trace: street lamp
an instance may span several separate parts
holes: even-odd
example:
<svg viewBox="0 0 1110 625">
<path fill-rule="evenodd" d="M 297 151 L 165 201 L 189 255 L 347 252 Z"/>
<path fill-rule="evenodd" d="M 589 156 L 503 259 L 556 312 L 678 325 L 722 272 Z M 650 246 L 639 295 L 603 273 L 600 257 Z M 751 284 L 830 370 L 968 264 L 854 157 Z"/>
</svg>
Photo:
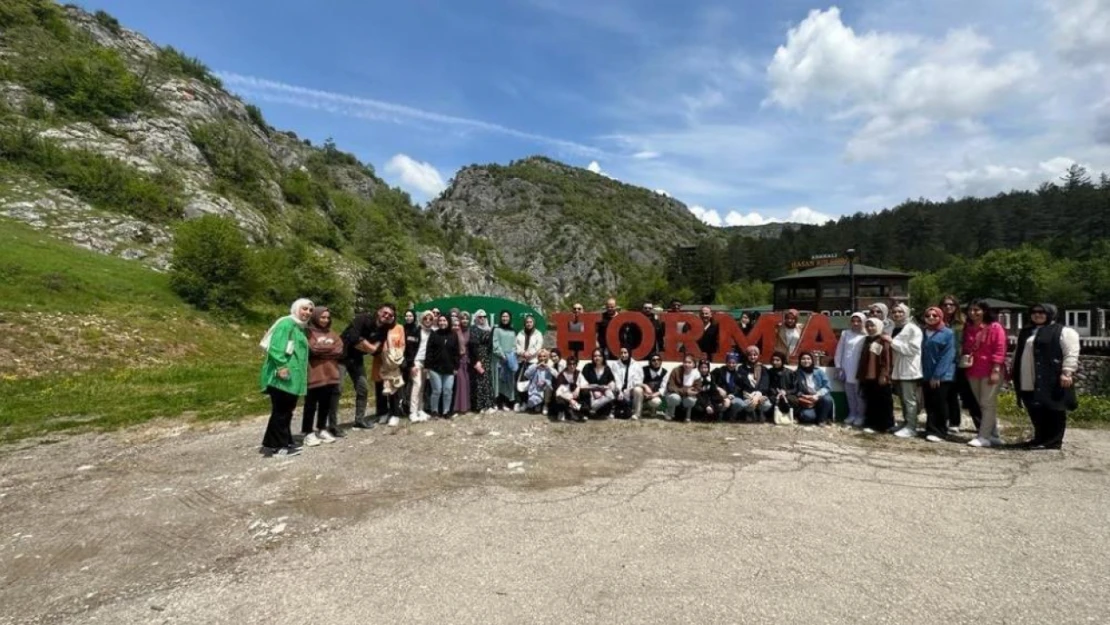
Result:
<svg viewBox="0 0 1110 625">
<path fill-rule="evenodd" d="M 853 314 L 857 311 L 856 292 L 856 286 L 854 278 L 854 260 L 857 254 L 857 250 L 855 248 L 851 248 L 845 251 L 845 254 L 848 260 L 850 287 L 850 303 L 851 313 Z"/>
</svg>

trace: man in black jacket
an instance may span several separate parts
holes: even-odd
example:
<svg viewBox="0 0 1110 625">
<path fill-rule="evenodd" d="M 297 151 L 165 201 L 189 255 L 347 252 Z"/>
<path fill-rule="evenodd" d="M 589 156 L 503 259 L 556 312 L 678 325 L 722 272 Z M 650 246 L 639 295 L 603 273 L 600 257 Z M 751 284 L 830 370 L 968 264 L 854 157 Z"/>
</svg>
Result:
<svg viewBox="0 0 1110 625">
<path fill-rule="evenodd" d="M 343 359 L 340 365 L 340 380 L 345 375 L 350 376 L 356 392 L 354 428 L 369 429 L 375 426 L 374 421 L 365 419 L 368 400 L 368 385 L 364 358 L 366 354 L 376 355 L 380 350 L 383 340 L 384 334 L 378 322 L 383 307 L 375 312 L 359 312 L 341 334 L 345 349 Z M 335 400 L 337 403 L 341 390 L 337 390 Z M 342 432 L 332 432 L 338 436 L 342 436 Z M 342 383 L 337 387 L 342 390 Z"/>
<path fill-rule="evenodd" d="M 712 362 L 713 357 L 719 349 L 719 326 L 713 318 L 712 311 L 709 306 L 703 306 L 700 311 L 700 318 L 704 326 L 703 334 L 697 341 L 698 348 L 702 351 L 706 360 Z"/>
</svg>

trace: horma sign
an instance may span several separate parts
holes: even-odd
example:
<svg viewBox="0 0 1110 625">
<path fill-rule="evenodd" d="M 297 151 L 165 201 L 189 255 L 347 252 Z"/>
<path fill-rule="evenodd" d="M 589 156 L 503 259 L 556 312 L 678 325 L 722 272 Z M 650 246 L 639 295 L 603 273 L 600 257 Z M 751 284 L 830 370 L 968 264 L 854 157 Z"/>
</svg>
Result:
<svg viewBox="0 0 1110 625">
<path fill-rule="evenodd" d="M 718 351 L 714 354 L 704 354 L 696 344 L 704 332 L 704 324 L 696 314 L 681 312 L 666 312 L 658 315 L 664 327 L 663 360 L 668 361 L 681 361 L 686 353 L 699 358 L 707 358 L 719 364 L 731 350 L 743 351 L 752 344 L 759 347 L 763 362 L 770 362 L 783 319 L 782 313 L 764 313 L 746 335 L 728 313 L 714 313 L 713 318 L 719 329 Z M 548 316 L 549 325 L 556 330 L 558 348 L 564 354 L 570 354 L 572 344 L 581 345 L 584 353 L 579 353 L 579 358 L 586 357 L 598 346 L 597 327 L 602 318 L 602 313 L 580 313 L 577 321 L 582 325 L 572 331 L 573 312 L 558 312 Z M 633 360 L 645 360 L 656 345 L 655 327 L 649 318 L 637 311 L 626 311 L 616 315 L 609 323 L 605 343 L 615 349 L 619 345 L 623 327 L 633 325 L 639 328 L 640 344 L 629 346 Z M 837 339 L 829 318 L 822 314 L 811 314 L 804 325 L 799 321 L 802 336 L 792 354 L 788 354 L 788 361 L 796 364 L 798 355 L 804 352 L 821 352 L 827 355 L 835 354 Z"/>
</svg>

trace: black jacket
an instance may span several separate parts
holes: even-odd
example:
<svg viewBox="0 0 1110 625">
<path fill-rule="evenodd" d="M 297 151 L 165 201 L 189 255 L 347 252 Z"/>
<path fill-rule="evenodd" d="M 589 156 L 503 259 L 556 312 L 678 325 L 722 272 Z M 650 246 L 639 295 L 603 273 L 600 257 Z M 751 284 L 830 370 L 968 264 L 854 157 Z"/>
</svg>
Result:
<svg viewBox="0 0 1110 625">
<path fill-rule="evenodd" d="M 753 382 L 752 377 L 753 365 L 747 364 L 740 369 L 741 373 L 741 390 L 745 393 L 759 392 L 765 396 L 769 394 L 770 390 L 770 379 L 768 373 L 768 369 L 757 363 L 754 367 L 761 367 L 760 377 L 758 382 Z"/>
<path fill-rule="evenodd" d="M 378 325 L 372 313 L 359 313 L 344 330 L 341 335 L 345 348 L 343 359 L 361 361 L 366 354 L 355 347 L 360 341 L 364 339 L 371 343 L 376 343 L 380 345 L 386 333 Z"/>
<path fill-rule="evenodd" d="M 1033 353 L 1026 353 L 1026 344 L 1035 326 L 1024 326 L 1018 336 L 1012 367 L 1014 387 L 1019 393 L 1032 392 L 1032 401 L 1052 411 L 1075 410 L 1078 406 L 1074 386 L 1065 390 L 1058 381 L 1063 370 L 1063 350 L 1060 345 L 1063 326 L 1056 323 L 1049 323 L 1039 328 L 1033 342 Z M 1022 358 L 1033 358 L 1034 380 L 1034 389 L 1020 388 L 1022 362 Z"/>
<path fill-rule="evenodd" d="M 418 351 L 421 339 L 421 327 L 419 323 L 404 324 L 406 340 L 404 354 L 404 363 L 403 365 L 406 370 L 412 367 L 414 363 L 415 357 Z"/>
<path fill-rule="evenodd" d="M 715 319 L 704 332 L 702 336 L 697 341 L 698 348 L 703 352 L 706 359 L 711 361 L 714 356 L 717 352 L 719 347 L 719 326 Z"/>
<path fill-rule="evenodd" d="M 742 391 L 743 379 L 746 375 L 743 367 L 738 367 L 734 372 L 730 372 L 726 365 L 713 370 L 712 375 L 714 384 L 722 389 L 727 395 L 734 396 L 740 396 Z"/>
<path fill-rule="evenodd" d="M 459 365 L 460 357 L 458 338 L 455 332 L 449 329 L 438 329 L 430 335 L 426 349 L 425 362 L 425 367 L 441 375 L 448 375 L 456 373 Z"/>
</svg>

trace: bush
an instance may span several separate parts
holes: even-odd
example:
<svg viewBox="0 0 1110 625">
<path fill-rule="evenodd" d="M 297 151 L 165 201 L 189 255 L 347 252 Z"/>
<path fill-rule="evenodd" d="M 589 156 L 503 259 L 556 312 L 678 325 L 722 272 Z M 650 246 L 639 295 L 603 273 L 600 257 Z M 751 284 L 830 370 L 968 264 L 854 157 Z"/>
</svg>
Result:
<svg viewBox="0 0 1110 625">
<path fill-rule="evenodd" d="M 256 267 L 246 240 L 236 223 L 229 218 L 208 215 L 195 220 L 184 222 L 176 228 L 170 275 L 171 288 L 184 300 L 202 310 L 221 310 L 235 314 L 243 313 L 257 290 Z"/>
<path fill-rule="evenodd" d="M 39 27 L 60 40 L 67 40 L 72 36 L 63 12 L 59 6 L 48 0 L 4 0 L 0 5 L 0 30 L 6 31 L 10 29 L 21 27 Z"/>
<path fill-rule="evenodd" d="M 21 127 L 0 129 L 0 159 L 15 163 L 39 176 L 73 192 L 87 202 L 105 210 L 127 213 L 145 220 L 162 222 L 180 218 L 183 212 L 179 196 L 179 184 L 171 175 L 163 173 L 152 175 L 146 174 L 118 160 L 89 151 L 63 149 L 56 142 L 38 137 L 32 129 Z"/>
<path fill-rule="evenodd" d="M 235 195 L 266 211 L 272 211 L 276 208 L 265 187 L 265 181 L 272 176 L 273 167 L 264 149 L 247 133 L 230 121 L 225 120 L 197 125 L 190 129 L 191 139 L 202 153 L 216 177 L 219 191 Z"/>
<path fill-rule="evenodd" d="M 280 184 L 285 200 L 291 204 L 303 207 L 327 209 L 329 203 L 327 189 L 306 172 L 295 170 L 286 174 L 282 179 Z"/>
<path fill-rule="evenodd" d="M 351 304 L 351 294 L 349 289 L 326 258 L 316 254 L 298 240 L 279 247 L 262 249 L 257 252 L 255 261 L 263 292 L 267 300 L 277 305 L 287 305 L 299 297 L 307 297 L 318 305 L 325 305 L 335 310 L 346 312 Z"/>
<path fill-rule="evenodd" d="M 1103 426 L 1110 425 L 1110 397 L 1101 395 L 1078 395 L 1078 401 L 1079 405 L 1078 409 L 1068 413 L 1069 422 L 1075 425 L 1096 426 Z M 1020 424 L 1028 423 L 1027 411 L 1017 406 L 1015 393 L 1010 392 L 1001 393 L 998 400 L 998 410 L 1000 415 Z"/>
<path fill-rule="evenodd" d="M 261 110 L 255 105 L 251 104 L 247 104 L 245 109 L 249 119 L 252 123 L 264 132 L 268 134 L 270 130 L 269 126 L 265 120 Z"/>
<path fill-rule="evenodd" d="M 120 117 L 154 104 L 154 97 L 137 76 L 130 71 L 118 53 L 112 49 L 90 46 L 54 46 L 28 57 L 24 56 L 20 61 L 19 74 L 29 89 L 52 100 L 60 110 L 83 119 L 98 119 L 105 116 Z"/>
<path fill-rule="evenodd" d="M 166 46 L 159 49 L 158 58 L 158 63 L 161 68 L 170 73 L 195 79 L 217 88 L 222 88 L 222 81 L 211 73 L 210 68 L 197 58 L 188 56 L 171 46 Z"/>
<path fill-rule="evenodd" d="M 338 251 L 342 245 L 342 238 L 337 228 L 315 209 L 303 209 L 295 213 L 290 222 L 290 226 L 293 232 L 300 240 L 314 243 Z"/>
<path fill-rule="evenodd" d="M 97 10 L 94 14 L 95 20 L 102 26 L 114 34 L 120 34 L 122 30 L 120 23 L 115 17 L 103 10 Z"/>
</svg>

